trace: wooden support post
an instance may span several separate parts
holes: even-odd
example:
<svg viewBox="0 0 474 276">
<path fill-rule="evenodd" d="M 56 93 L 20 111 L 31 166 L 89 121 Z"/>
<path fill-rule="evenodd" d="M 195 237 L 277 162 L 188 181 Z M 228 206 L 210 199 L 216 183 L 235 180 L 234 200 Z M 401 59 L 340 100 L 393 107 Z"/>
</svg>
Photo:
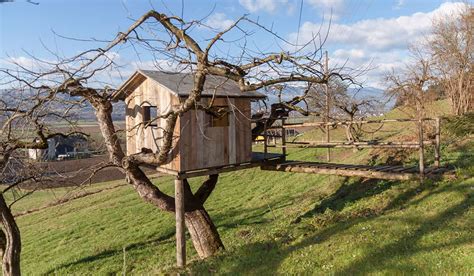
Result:
<svg viewBox="0 0 474 276">
<path fill-rule="evenodd" d="M 327 83 L 325 84 L 326 102 L 326 123 L 330 122 L 329 121 L 330 111 L 330 105 L 329 107 L 330 102 L 329 89 L 329 84 Z M 329 74 L 328 63 L 328 53 L 326 50 L 325 55 L 325 74 Z M 330 141 L 330 126 L 328 125 L 326 125 L 326 142 L 329 143 Z M 331 158 L 331 151 L 328 147 L 327 152 L 327 162 L 330 162 Z"/>
<path fill-rule="evenodd" d="M 264 129 L 263 133 L 264 139 L 264 159 L 268 158 L 267 157 L 267 153 L 268 149 L 267 148 L 267 120 L 265 120 L 264 125 Z"/>
<path fill-rule="evenodd" d="M 418 130 L 419 146 L 419 166 L 420 180 L 423 181 L 424 175 L 424 152 L 423 133 L 423 120 L 420 119 L 419 122 Z"/>
<path fill-rule="evenodd" d="M 435 120 L 435 132 L 436 130 L 435 137 L 435 145 L 434 154 L 435 152 L 434 161 L 434 166 L 436 167 L 440 167 L 440 137 L 441 133 L 440 124 L 440 119 L 438 116 Z"/>
<path fill-rule="evenodd" d="M 182 268 L 186 265 L 186 251 L 185 230 L 185 223 L 184 216 L 185 212 L 184 199 L 184 191 L 183 180 L 176 178 L 175 181 L 175 203 L 176 225 L 176 249 L 177 267 Z"/>
<path fill-rule="evenodd" d="M 326 142 L 329 143 L 330 141 L 330 127 L 328 126 L 326 126 Z M 330 162 L 331 160 L 331 152 L 330 148 L 327 148 L 327 161 Z"/>
<path fill-rule="evenodd" d="M 282 133 L 282 153 L 285 159 L 286 159 L 286 153 L 287 155 L 286 146 L 286 129 L 284 127 L 285 123 L 285 119 L 282 119 L 281 121 L 282 125 L 281 129 Z"/>
</svg>

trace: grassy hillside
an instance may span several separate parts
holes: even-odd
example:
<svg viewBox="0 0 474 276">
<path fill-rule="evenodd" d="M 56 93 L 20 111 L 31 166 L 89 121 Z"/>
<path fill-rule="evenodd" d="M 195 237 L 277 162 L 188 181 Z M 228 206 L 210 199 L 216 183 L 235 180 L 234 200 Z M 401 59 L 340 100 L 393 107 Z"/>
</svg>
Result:
<svg viewBox="0 0 474 276">
<path fill-rule="evenodd" d="M 457 178 L 434 182 L 429 181 L 423 185 L 416 182 L 378 181 L 331 176 L 270 172 L 254 169 L 222 174 L 215 191 L 205 205 L 217 226 L 227 250 L 212 258 L 202 261 L 198 260 L 190 242 L 187 247 L 190 261 L 186 271 L 193 274 L 274 274 L 319 273 L 436 274 L 474 274 L 474 213 L 473 209 L 474 173 L 474 138 L 463 133 L 443 145 L 443 161 L 448 161 L 457 167 Z M 142 274 L 173 273 L 175 260 L 174 235 L 174 217 L 170 214 L 164 213 L 140 200 L 131 187 L 117 181 L 84 188 L 82 192 L 97 191 L 92 194 L 63 204 L 18 217 L 23 240 L 23 271 L 25 275 L 38 274 L 119 274 L 125 266 L 127 273 Z M 79 191 L 61 190 L 38 192 L 13 206 L 17 212 L 41 205 L 65 194 Z M 340 162 L 366 163 L 372 157 L 369 151 L 342 151 L 337 154 Z M 324 150 L 295 149 L 290 152 L 289 159 L 308 160 L 324 155 Z M 164 192 L 173 193 L 172 177 L 160 177 L 154 181 Z M 191 184 L 195 190 L 202 179 L 191 179 Z M 97 192 L 108 187 L 115 187 L 108 190 Z"/>
</svg>

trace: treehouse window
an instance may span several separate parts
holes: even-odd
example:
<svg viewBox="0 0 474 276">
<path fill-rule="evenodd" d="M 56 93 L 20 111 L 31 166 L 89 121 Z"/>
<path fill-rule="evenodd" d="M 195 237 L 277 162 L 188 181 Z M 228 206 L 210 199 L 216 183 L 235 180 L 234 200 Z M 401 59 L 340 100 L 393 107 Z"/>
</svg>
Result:
<svg viewBox="0 0 474 276">
<path fill-rule="evenodd" d="M 156 127 L 157 125 L 157 121 L 156 119 L 158 115 L 158 111 L 156 106 L 144 106 L 144 124 L 152 127 Z"/>
<path fill-rule="evenodd" d="M 211 127 L 224 127 L 229 126 L 229 114 L 227 113 L 224 114 L 218 117 L 213 116 L 212 118 Z"/>
<path fill-rule="evenodd" d="M 212 110 L 211 108 L 212 113 L 208 115 L 209 120 L 209 124 L 207 124 L 211 127 L 225 127 L 229 126 L 229 114 L 226 108 L 227 107 L 212 107 Z"/>
</svg>

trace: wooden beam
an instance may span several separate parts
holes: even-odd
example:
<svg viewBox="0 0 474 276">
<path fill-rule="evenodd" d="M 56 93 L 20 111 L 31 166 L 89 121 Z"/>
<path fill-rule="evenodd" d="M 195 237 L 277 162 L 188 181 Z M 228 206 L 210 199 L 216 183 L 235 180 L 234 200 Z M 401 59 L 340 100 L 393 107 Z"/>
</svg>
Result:
<svg viewBox="0 0 474 276">
<path fill-rule="evenodd" d="M 438 116 L 435 120 L 435 141 L 434 154 L 435 152 L 434 160 L 435 158 L 434 166 L 436 167 L 440 167 L 440 137 L 441 133 L 440 124 L 440 119 Z"/>
<path fill-rule="evenodd" d="M 184 179 L 201 176 L 212 175 L 217 174 L 234 171 L 238 170 L 247 169 L 260 166 L 260 163 L 248 163 L 244 164 L 241 164 L 228 166 L 217 168 L 212 168 L 194 171 L 185 172 L 179 173 L 178 174 L 177 178 L 180 179 Z"/>
<path fill-rule="evenodd" d="M 154 167 L 157 171 L 163 173 L 174 176 L 178 179 L 181 180 L 189 178 L 223 173 L 228 172 L 251 168 L 260 166 L 263 163 L 269 163 L 280 162 L 284 159 L 284 155 L 275 153 L 267 153 L 266 158 L 264 153 L 256 152 L 252 152 L 252 161 L 222 166 L 210 167 L 199 169 L 181 172 L 161 167 Z"/>
<path fill-rule="evenodd" d="M 419 120 L 418 131 L 419 145 L 418 150 L 419 148 L 419 167 L 420 181 L 423 181 L 424 173 L 424 154 L 423 129 L 423 120 Z"/>
<path fill-rule="evenodd" d="M 419 145 L 419 141 L 415 142 L 400 142 L 396 141 L 382 142 L 374 141 L 352 142 L 343 141 L 323 142 L 315 142 L 307 141 L 309 142 L 301 141 L 297 141 L 293 142 L 287 142 L 287 144 L 291 144 L 312 145 L 358 145 L 356 146 L 365 145 Z M 426 145 L 431 145 L 435 144 L 435 141 L 430 140 L 426 140 L 422 143 Z"/>
<path fill-rule="evenodd" d="M 264 129 L 263 133 L 264 139 L 264 158 L 266 158 L 268 150 L 267 145 L 268 147 L 268 143 L 267 138 L 268 140 L 267 133 L 267 121 L 265 121 L 264 124 Z"/>
<path fill-rule="evenodd" d="M 327 123 L 329 123 L 330 109 L 330 101 L 329 88 L 329 84 L 325 83 L 326 105 L 325 124 L 326 122 L 326 140 L 325 142 L 328 143 L 330 142 L 330 125 L 328 124 Z M 325 74 L 329 75 L 328 62 L 328 53 L 329 52 L 325 51 Z M 327 148 L 326 156 L 327 162 L 330 162 L 331 158 L 331 152 L 330 148 Z"/>
<path fill-rule="evenodd" d="M 273 147 L 280 148 L 278 147 L 295 148 L 411 148 L 415 149 L 419 148 L 419 144 L 405 145 L 376 145 L 378 144 L 372 145 L 354 145 L 348 144 L 344 145 L 332 144 L 327 144 L 319 143 L 317 144 L 288 144 L 284 146 L 278 145 L 268 145 L 268 147 Z"/>
<path fill-rule="evenodd" d="M 305 173 L 322 174 L 335 175 L 356 177 L 373 178 L 377 179 L 398 180 L 409 180 L 417 178 L 417 174 L 405 173 L 397 173 L 387 172 L 368 170 L 361 170 L 345 168 L 337 169 L 339 168 L 323 168 L 316 166 L 311 166 L 311 162 L 308 162 L 308 164 L 299 164 L 295 167 L 290 161 L 289 163 L 277 164 L 273 165 L 267 164 L 262 165 L 261 168 L 262 170 L 266 170 L 288 172 Z"/>
<path fill-rule="evenodd" d="M 283 127 L 288 128 L 300 127 L 319 126 L 323 126 L 327 125 L 331 126 L 340 125 L 361 124 L 385 123 L 394 122 L 417 122 L 420 120 L 416 119 L 384 119 L 382 120 L 367 120 L 349 121 L 325 122 L 316 122 L 297 124 L 287 124 Z M 430 121 L 435 120 L 435 118 L 423 118 L 422 121 Z"/>
<path fill-rule="evenodd" d="M 186 265 L 186 251 L 185 230 L 185 224 L 184 215 L 185 211 L 184 200 L 184 188 L 183 181 L 177 178 L 175 181 L 175 203 L 176 225 L 176 251 L 177 267 L 182 268 Z"/>
<path fill-rule="evenodd" d="M 284 127 L 285 123 L 285 119 L 284 118 L 281 120 L 282 126 L 281 125 L 282 139 L 282 153 L 284 157 L 285 159 L 287 154 L 286 149 L 286 129 Z"/>
</svg>

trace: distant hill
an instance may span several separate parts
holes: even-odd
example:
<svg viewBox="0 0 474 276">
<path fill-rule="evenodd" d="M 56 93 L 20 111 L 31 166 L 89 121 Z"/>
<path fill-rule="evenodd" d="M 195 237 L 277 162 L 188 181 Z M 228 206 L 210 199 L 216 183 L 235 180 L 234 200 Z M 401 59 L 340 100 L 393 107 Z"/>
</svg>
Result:
<svg viewBox="0 0 474 276">
<path fill-rule="evenodd" d="M 375 108 L 374 113 L 384 113 L 390 110 L 394 107 L 394 101 L 386 97 L 383 90 L 373 87 L 365 87 L 361 88 L 349 88 L 348 91 L 349 95 L 353 96 L 353 98 L 360 100 L 373 100 L 377 103 Z M 286 101 L 291 99 L 302 94 L 305 88 L 303 87 L 294 86 L 286 89 L 282 94 L 282 100 Z M 260 91 L 268 96 L 268 103 L 272 104 L 279 101 L 277 93 L 272 93 Z"/>
<path fill-rule="evenodd" d="M 384 95 L 383 90 L 372 87 L 366 87 L 359 89 L 349 88 L 349 94 L 354 95 L 355 98 L 360 99 L 374 99 L 379 102 L 376 112 L 379 113 L 383 113 L 393 108 L 394 103 L 392 101 L 388 101 Z M 76 112 L 77 118 L 78 120 L 87 121 L 95 121 L 96 119 L 93 107 L 87 104 Z M 121 121 L 125 119 L 125 114 L 126 110 L 124 102 L 118 102 L 113 104 L 113 119 Z M 293 86 L 286 89 L 282 94 L 282 100 L 288 100 L 303 93 L 304 87 Z M 259 91 L 268 96 L 267 103 L 270 105 L 279 101 L 278 96 L 274 93 L 263 91 Z M 0 89 L 0 95 L 2 99 L 14 103 L 16 100 L 6 96 L 8 93 L 9 89 Z M 27 92 L 23 91 L 20 93 L 29 93 Z"/>
<path fill-rule="evenodd" d="M 33 90 L 13 91 L 16 93 L 11 93 L 13 89 L 0 89 L 0 98 L 8 104 L 13 106 L 20 102 L 22 98 L 23 99 L 27 97 L 32 95 Z M 93 108 L 90 104 L 86 103 L 83 107 L 75 111 L 77 120 L 86 121 L 95 121 L 96 119 Z M 124 120 L 125 116 L 125 106 L 124 102 L 118 102 L 113 104 L 113 113 L 112 115 L 114 120 Z M 70 97 L 66 95 L 58 95 L 66 99 L 78 99 L 80 98 Z M 56 108 L 61 109 L 61 106 L 57 106 Z"/>
</svg>

